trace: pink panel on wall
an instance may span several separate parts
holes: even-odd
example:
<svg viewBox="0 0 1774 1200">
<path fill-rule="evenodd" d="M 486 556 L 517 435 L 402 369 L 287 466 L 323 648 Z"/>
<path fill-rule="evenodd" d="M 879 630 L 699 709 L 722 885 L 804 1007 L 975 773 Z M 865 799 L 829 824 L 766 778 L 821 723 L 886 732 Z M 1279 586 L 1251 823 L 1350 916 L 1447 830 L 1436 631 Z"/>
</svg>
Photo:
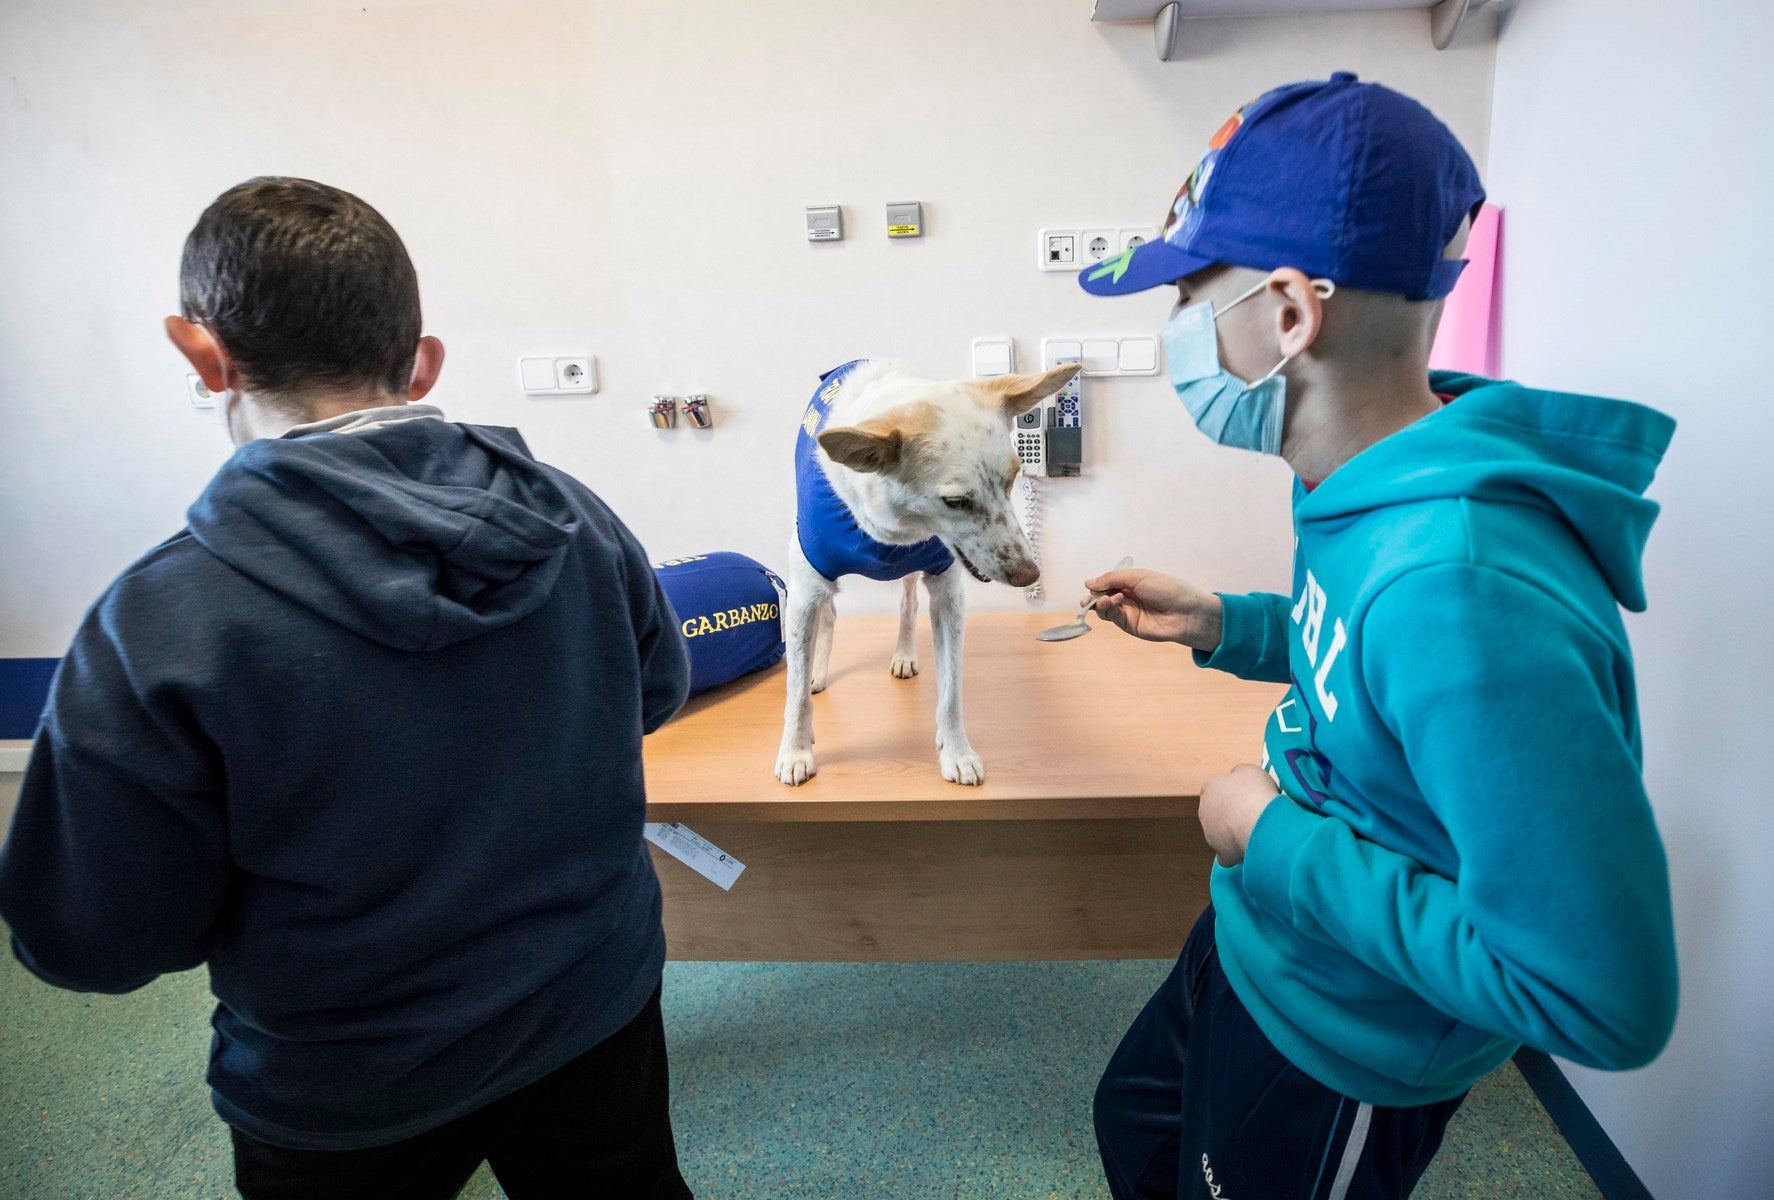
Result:
<svg viewBox="0 0 1774 1200">
<path fill-rule="evenodd" d="M 1488 203 L 1482 206 L 1473 224 L 1466 249 L 1467 266 L 1447 300 L 1429 361 L 1432 367 L 1494 377 L 1500 372 L 1499 298 L 1502 210 Z"/>
</svg>

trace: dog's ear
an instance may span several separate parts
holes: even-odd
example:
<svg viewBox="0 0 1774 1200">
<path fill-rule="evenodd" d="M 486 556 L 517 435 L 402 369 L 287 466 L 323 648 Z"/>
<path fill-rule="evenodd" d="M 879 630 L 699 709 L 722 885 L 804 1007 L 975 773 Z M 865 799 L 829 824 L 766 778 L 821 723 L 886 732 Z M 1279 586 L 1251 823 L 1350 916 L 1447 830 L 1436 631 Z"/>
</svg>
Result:
<svg viewBox="0 0 1774 1200">
<path fill-rule="evenodd" d="M 1038 374 L 1012 375 L 999 376 L 976 382 L 972 385 L 987 404 L 1001 408 L 1012 418 L 1028 410 L 1041 400 L 1059 391 L 1081 370 L 1081 364 L 1066 364 Z"/>
<path fill-rule="evenodd" d="M 878 418 L 851 426 L 828 429 L 818 435 L 818 443 L 833 461 L 858 472 L 875 473 L 890 471 L 899 464 L 905 448 L 906 436 L 900 429 L 885 420 Z"/>
<path fill-rule="evenodd" d="M 872 473 L 890 472 L 903 465 L 921 440 L 933 432 L 940 423 L 940 415 L 936 407 L 928 403 L 906 403 L 890 409 L 878 416 L 852 425 L 828 429 L 817 436 L 818 443 L 832 460 L 859 472 Z"/>
</svg>

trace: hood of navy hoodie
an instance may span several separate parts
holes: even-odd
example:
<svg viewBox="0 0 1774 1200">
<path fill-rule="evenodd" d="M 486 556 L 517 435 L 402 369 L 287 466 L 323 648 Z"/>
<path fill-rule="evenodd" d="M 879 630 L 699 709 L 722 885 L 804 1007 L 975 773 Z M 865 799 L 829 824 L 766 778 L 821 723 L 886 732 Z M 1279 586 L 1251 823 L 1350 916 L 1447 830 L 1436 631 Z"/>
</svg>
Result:
<svg viewBox="0 0 1774 1200">
<path fill-rule="evenodd" d="M 414 418 L 351 432 L 319 432 L 250 442 L 235 453 L 187 513 L 193 536 L 216 557 L 270 589 L 358 635 L 404 651 L 433 650 L 521 620 L 542 605 L 554 587 L 579 520 L 565 492 L 528 453 L 517 431 Z"/>
<path fill-rule="evenodd" d="M 1674 432 L 1674 419 L 1641 405 L 1587 395 L 1539 390 L 1467 375 L 1433 371 L 1431 386 L 1457 400 L 1360 453 L 1299 501 L 1295 513 L 1302 527 L 1327 526 L 1366 512 L 1402 503 L 1447 498 L 1529 506 L 1556 514 L 1577 534 L 1623 608 L 1637 612 L 1646 607 L 1640 558 L 1660 505 L 1643 496 Z"/>
</svg>

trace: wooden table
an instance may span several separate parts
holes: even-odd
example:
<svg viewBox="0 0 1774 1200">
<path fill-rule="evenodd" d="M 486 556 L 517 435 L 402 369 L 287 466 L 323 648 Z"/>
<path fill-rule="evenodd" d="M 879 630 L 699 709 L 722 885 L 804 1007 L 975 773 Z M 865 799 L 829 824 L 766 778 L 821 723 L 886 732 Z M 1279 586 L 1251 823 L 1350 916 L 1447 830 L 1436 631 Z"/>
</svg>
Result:
<svg viewBox="0 0 1774 1200">
<path fill-rule="evenodd" d="M 1206 902 L 1210 857 L 1194 815 L 1202 779 L 1259 756 L 1263 722 L 1283 691 L 1195 668 L 1182 648 L 1141 642 L 1106 626 L 1070 643 L 1039 644 L 1033 634 L 1069 613 L 973 614 L 967 627 L 965 705 L 969 735 L 987 765 L 985 786 L 971 789 L 943 781 L 934 744 L 935 678 L 927 624 L 920 631 L 921 676 L 897 681 L 887 671 L 897 617 L 840 617 L 827 691 L 813 700 L 818 776 L 796 790 L 771 774 L 781 728 L 786 673 L 779 667 L 700 696 L 645 745 L 650 820 L 683 822 L 747 865 L 728 893 L 654 849 L 666 895 L 665 919 L 672 958 L 711 960 L 939 960 L 1170 957 Z"/>
</svg>

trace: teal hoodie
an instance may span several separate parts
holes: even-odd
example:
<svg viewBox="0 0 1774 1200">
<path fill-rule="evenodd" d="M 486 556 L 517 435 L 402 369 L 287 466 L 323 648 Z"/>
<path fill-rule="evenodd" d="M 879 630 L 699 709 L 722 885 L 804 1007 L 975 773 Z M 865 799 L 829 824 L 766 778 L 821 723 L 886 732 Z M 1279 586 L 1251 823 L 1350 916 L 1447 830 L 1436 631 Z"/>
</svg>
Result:
<svg viewBox="0 0 1774 1200">
<path fill-rule="evenodd" d="M 1265 765 L 1285 793 L 1255 824 L 1242 865 L 1212 872 L 1221 963 L 1235 991 L 1274 1045 L 1299 1068 L 1338 1092 L 1375 1105 L 1418 1105 L 1457 1096 L 1524 1043 L 1593 1067 L 1622 1070 L 1649 1062 L 1667 1041 L 1676 1012 L 1677 976 L 1666 862 L 1643 784 L 1632 656 L 1619 610 L 1646 607 L 1639 559 L 1658 506 L 1643 496 L 1675 427 L 1665 415 L 1622 402 L 1436 372 L 1433 387 L 1458 399 L 1354 457 L 1310 493 L 1296 484 L 1294 595 L 1225 595 L 1222 644 L 1201 662 L 1246 678 L 1292 684 L 1265 727 Z"/>
</svg>

